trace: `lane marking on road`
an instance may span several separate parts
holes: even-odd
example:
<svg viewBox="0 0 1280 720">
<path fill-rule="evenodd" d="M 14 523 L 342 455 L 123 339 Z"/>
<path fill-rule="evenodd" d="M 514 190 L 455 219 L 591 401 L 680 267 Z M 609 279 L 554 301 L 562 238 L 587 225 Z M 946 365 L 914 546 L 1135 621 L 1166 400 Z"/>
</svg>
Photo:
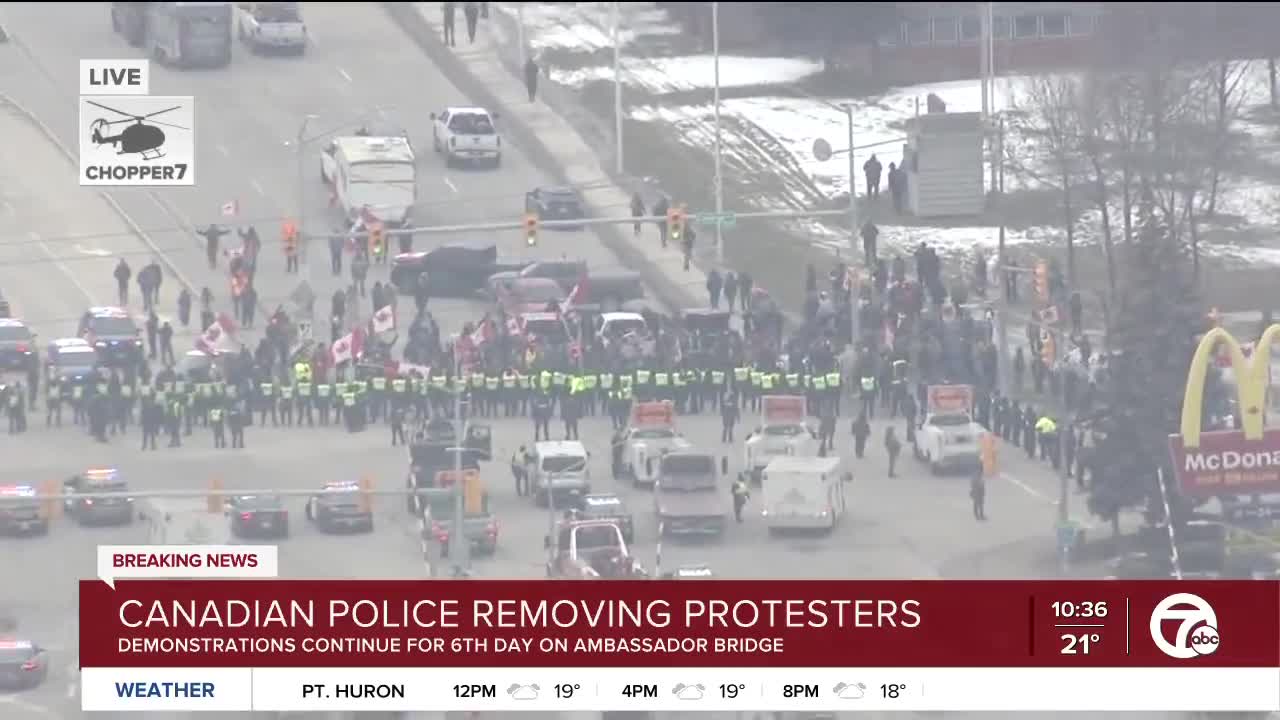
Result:
<svg viewBox="0 0 1280 720">
<path fill-rule="evenodd" d="M 230 155 L 229 149 L 223 144 L 216 145 L 216 149 L 221 155 L 225 157 L 229 157 Z"/>
<path fill-rule="evenodd" d="M 80 244 L 75 244 L 73 249 L 82 254 L 100 257 L 108 257 L 112 254 L 110 251 L 100 248 L 96 248 L 86 247 Z"/>
<path fill-rule="evenodd" d="M 1016 486 L 1035 498 L 1048 502 L 1056 504 L 1057 500 L 1048 496 L 1030 485 L 1020 480 L 1016 476 L 1002 472 L 998 474 L 1000 478 Z"/>
<path fill-rule="evenodd" d="M 442 178 L 444 183 L 455 193 L 460 193 L 459 189 L 454 185 L 450 179 L 447 176 Z"/>
<path fill-rule="evenodd" d="M 259 182 L 255 179 L 251 178 L 249 182 L 252 189 L 260 195 L 265 197 L 266 195 L 265 191 Z"/>
<path fill-rule="evenodd" d="M 340 67 L 336 70 L 347 82 L 352 83 L 353 81 L 352 77 L 348 74 L 346 70 Z"/>
<path fill-rule="evenodd" d="M 55 254 L 39 233 L 32 231 L 27 234 L 31 240 L 41 248 L 41 249 L 50 259 L 68 278 L 80 291 L 86 299 L 92 302 L 95 300 L 92 294 L 59 256 Z"/>
</svg>

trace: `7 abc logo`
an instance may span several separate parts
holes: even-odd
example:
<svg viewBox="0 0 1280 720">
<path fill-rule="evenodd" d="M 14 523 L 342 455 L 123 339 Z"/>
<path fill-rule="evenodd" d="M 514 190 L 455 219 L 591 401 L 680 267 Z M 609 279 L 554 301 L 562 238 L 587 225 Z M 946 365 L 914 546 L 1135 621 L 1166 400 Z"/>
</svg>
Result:
<svg viewBox="0 0 1280 720">
<path fill-rule="evenodd" d="M 1220 640 L 1216 613 L 1210 604 L 1199 596 L 1191 593 L 1174 593 L 1161 600 L 1152 611 L 1150 622 L 1150 632 L 1155 645 L 1165 654 L 1176 659 L 1189 659 L 1212 654 L 1220 648 Z M 1166 636 L 1164 624 L 1178 622 L 1172 643 Z"/>
</svg>

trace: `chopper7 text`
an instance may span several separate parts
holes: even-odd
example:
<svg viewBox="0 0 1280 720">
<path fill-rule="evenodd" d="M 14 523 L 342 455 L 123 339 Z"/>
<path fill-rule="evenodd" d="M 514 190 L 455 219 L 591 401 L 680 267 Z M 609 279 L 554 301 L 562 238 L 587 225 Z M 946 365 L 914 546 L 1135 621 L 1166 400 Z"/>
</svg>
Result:
<svg viewBox="0 0 1280 720">
<path fill-rule="evenodd" d="M 118 154 L 140 154 L 144 160 L 152 160 L 164 157 L 164 153 L 160 150 L 167 139 L 164 133 L 157 125 L 183 130 L 189 130 L 181 126 L 152 120 L 150 125 L 143 121 L 178 109 L 182 106 L 175 106 L 140 116 L 130 114 L 90 100 L 85 100 L 91 105 L 123 116 L 127 119 L 111 121 L 101 118 L 95 119 L 90 127 L 92 141 L 97 145 L 111 144 L 117 146 Z M 117 135 L 103 135 L 103 131 L 113 125 L 130 122 L 135 123 L 125 128 Z"/>
</svg>

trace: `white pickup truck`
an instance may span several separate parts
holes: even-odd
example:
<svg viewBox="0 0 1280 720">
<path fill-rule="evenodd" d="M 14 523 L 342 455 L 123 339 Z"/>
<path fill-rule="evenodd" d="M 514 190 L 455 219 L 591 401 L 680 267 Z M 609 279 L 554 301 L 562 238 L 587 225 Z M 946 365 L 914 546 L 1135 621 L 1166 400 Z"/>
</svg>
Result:
<svg viewBox="0 0 1280 720">
<path fill-rule="evenodd" d="M 496 168 L 501 165 L 502 141 L 496 126 L 497 115 L 479 107 L 449 107 L 439 114 L 433 113 L 431 117 L 433 122 L 432 139 L 433 151 L 444 154 L 447 167 L 452 167 L 457 164 L 474 164 L 487 163 Z"/>
<path fill-rule="evenodd" d="M 932 385 L 927 388 L 925 421 L 916 436 L 914 451 L 916 457 L 930 466 L 931 473 L 939 474 L 946 470 L 969 472 L 981 466 L 981 441 L 986 429 L 972 420 L 973 388 L 967 385 Z"/>
<path fill-rule="evenodd" d="M 305 24 L 302 19 L 298 2 L 243 2 L 236 5 L 238 37 L 254 51 L 266 51 L 277 50 L 303 54 L 306 49 L 308 38 Z"/>
</svg>

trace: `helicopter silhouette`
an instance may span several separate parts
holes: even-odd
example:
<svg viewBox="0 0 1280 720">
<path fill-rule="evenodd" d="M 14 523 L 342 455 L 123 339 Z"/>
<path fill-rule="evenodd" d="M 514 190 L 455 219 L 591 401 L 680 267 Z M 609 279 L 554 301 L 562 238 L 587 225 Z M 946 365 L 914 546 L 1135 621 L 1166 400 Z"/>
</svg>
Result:
<svg viewBox="0 0 1280 720">
<path fill-rule="evenodd" d="M 101 118 L 95 119 L 90 126 L 92 142 L 99 145 L 111 144 L 117 147 L 119 154 L 139 154 L 145 160 L 152 160 L 164 157 L 164 153 L 160 150 L 167 139 L 164 133 L 157 125 L 184 130 L 189 128 L 154 120 L 149 125 L 143 122 L 156 116 L 178 109 L 182 106 L 176 106 L 140 116 L 132 115 L 90 100 L 85 100 L 91 105 L 126 117 L 126 119 L 111 121 Z M 125 128 L 117 135 L 104 135 L 102 131 L 108 131 L 111 126 L 122 123 L 135 123 Z"/>
</svg>

